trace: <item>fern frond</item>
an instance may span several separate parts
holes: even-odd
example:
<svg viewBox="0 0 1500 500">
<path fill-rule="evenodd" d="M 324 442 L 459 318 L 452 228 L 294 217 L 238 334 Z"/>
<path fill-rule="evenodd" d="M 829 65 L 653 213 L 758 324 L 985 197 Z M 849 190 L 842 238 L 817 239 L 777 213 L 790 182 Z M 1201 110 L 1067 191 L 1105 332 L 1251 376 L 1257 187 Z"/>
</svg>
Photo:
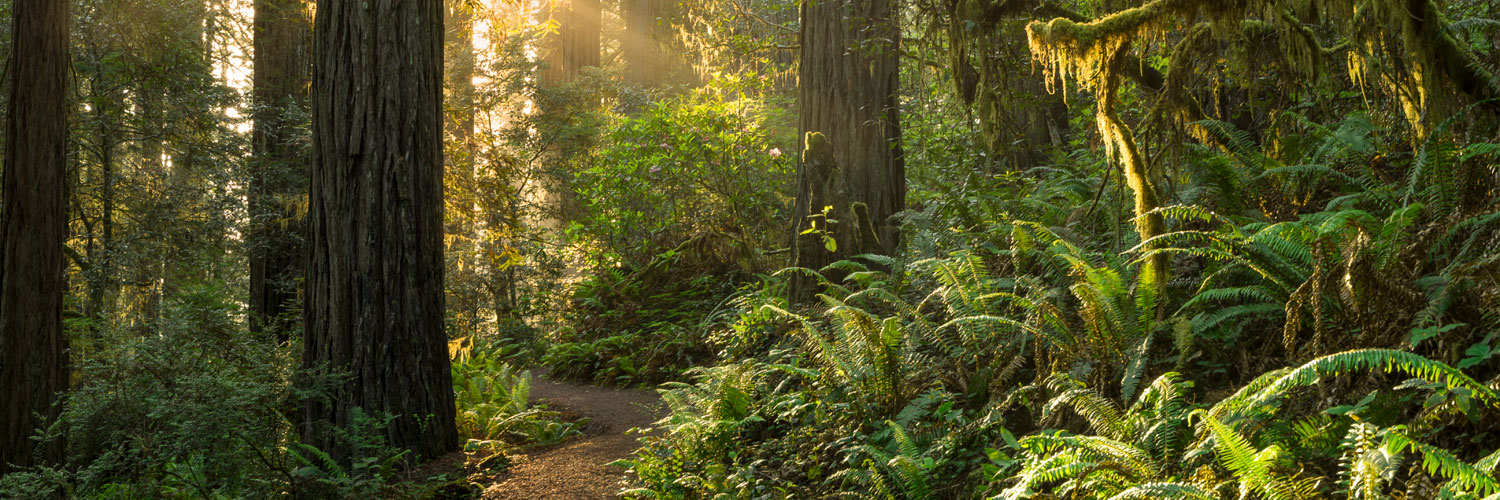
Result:
<svg viewBox="0 0 1500 500">
<path fill-rule="evenodd" d="M 1387 430 L 1386 437 L 1388 446 L 1396 449 L 1407 448 L 1422 455 L 1424 470 L 1429 474 L 1447 478 L 1455 487 L 1464 491 L 1481 495 L 1488 495 L 1500 492 L 1500 482 L 1490 473 L 1461 460 L 1446 450 L 1413 440 L 1404 434 L 1400 427 Z"/>
<path fill-rule="evenodd" d="M 1285 315 L 1285 306 L 1279 303 L 1261 303 L 1257 304 L 1246 304 L 1221 308 L 1211 313 L 1196 315 L 1192 321 L 1193 331 L 1200 333 L 1208 331 L 1225 321 L 1244 317 L 1272 319 L 1279 319 Z"/>
<path fill-rule="evenodd" d="M 1406 351 L 1383 349 L 1360 349 L 1333 354 L 1315 359 L 1278 378 L 1275 382 L 1246 399 L 1243 404 L 1250 406 L 1264 405 L 1297 387 L 1310 386 L 1326 376 L 1334 376 L 1348 372 L 1381 370 L 1387 373 L 1398 372 L 1428 381 L 1446 385 L 1449 389 L 1462 388 L 1470 390 L 1476 399 L 1492 406 L 1500 405 L 1500 400 L 1490 388 L 1477 382 L 1453 367 Z"/>
<path fill-rule="evenodd" d="M 1383 498 L 1382 487 L 1390 480 L 1397 469 L 1398 457 L 1390 453 L 1388 449 L 1380 446 L 1375 442 L 1378 430 L 1374 425 L 1362 422 L 1356 422 L 1350 428 L 1340 446 L 1344 449 L 1341 460 L 1343 464 L 1340 474 L 1343 479 L 1343 487 L 1351 500 L 1379 500 Z"/>
<path fill-rule="evenodd" d="M 1042 434 L 1029 436 L 1020 440 L 1023 449 L 1038 455 L 1048 454 L 1064 451 L 1073 454 L 1083 461 L 1113 465 L 1116 471 L 1126 474 L 1136 481 L 1157 477 L 1161 471 L 1147 453 L 1131 445 L 1108 438 L 1092 436 L 1067 436 Z"/>
<path fill-rule="evenodd" d="M 1242 484 L 1268 500 L 1293 500 L 1312 497 L 1313 493 L 1310 487 L 1291 478 L 1278 477 L 1272 469 L 1271 464 L 1281 452 L 1278 446 L 1274 445 L 1262 450 L 1256 450 L 1245 438 L 1222 423 L 1203 410 L 1197 410 L 1192 413 L 1201 419 L 1204 425 L 1216 442 L 1215 452 L 1221 464 L 1230 470 Z"/>
<path fill-rule="evenodd" d="M 1134 486 L 1119 493 L 1109 498 L 1110 500 L 1220 500 L 1213 492 L 1196 485 L 1184 483 L 1167 483 L 1146 483 Z"/>
<path fill-rule="evenodd" d="M 1044 418 L 1064 406 L 1070 407 L 1077 414 L 1089 422 L 1094 431 L 1107 438 L 1119 440 L 1127 439 L 1124 417 L 1115 403 L 1101 396 L 1089 389 L 1080 387 L 1065 391 L 1048 401 L 1043 410 Z"/>
</svg>

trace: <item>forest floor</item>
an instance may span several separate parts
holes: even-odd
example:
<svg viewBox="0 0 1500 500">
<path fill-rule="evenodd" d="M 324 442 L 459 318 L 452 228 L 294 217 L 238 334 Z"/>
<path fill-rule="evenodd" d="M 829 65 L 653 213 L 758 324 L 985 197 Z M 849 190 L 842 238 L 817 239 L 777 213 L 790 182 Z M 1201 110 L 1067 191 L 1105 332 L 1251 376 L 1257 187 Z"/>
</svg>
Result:
<svg viewBox="0 0 1500 500">
<path fill-rule="evenodd" d="M 563 383 L 546 379 L 545 370 L 534 370 L 535 377 L 531 390 L 532 403 L 543 403 L 570 418 L 588 418 L 583 437 L 552 447 L 533 451 L 514 457 L 515 463 L 505 477 L 485 489 L 482 498 L 489 500 L 586 500 L 615 498 L 622 485 L 625 470 L 607 464 L 627 457 L 639 447 L 638 434 L 625 434 L 630 428 L 646 428 L 663 416 L 663 406 L 655 391 L 640 389 L 621 389 Z"/>
</svg>

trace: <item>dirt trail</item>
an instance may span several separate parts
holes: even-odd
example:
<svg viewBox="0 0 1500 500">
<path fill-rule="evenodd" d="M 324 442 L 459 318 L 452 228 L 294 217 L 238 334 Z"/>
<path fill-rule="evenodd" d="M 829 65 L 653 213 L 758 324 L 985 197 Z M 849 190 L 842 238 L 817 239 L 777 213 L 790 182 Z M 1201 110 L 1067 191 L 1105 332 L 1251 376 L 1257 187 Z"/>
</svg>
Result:
<svg viewBox="0 0 1500 500">
<path fill-rule="evenodd" d="M 545 370 L 535 371 L 536 377 L 532 384 L 531 401 L 548 404 L 549 409 L 591 419 L 583 430 L 586 436 L 556 447 L 540 450 L 515 457 L 515 464 L 505 479 L 486 488 L 482 498 L 489 500 L 577 500 L 612 499 L 621 486 L 624 470 L 606 464 L 627 457 L 638 447 L 638 434 L 624 435 L 631 428 L 648 426 L 662 416 L 662 405 L 655 391 L 639 389 L 619 389 L 561 383 L 545 379 Z"/>
</svg>

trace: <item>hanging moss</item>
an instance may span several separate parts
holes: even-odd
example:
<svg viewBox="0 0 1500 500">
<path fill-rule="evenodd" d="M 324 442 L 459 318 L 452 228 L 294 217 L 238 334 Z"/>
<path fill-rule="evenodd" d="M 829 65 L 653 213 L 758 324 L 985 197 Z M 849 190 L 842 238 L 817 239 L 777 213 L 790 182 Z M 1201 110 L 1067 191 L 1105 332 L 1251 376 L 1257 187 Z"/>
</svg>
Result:
<svg viewBox="0 0 1500 500">
<path fill-rule="evenodd" d="M 1440 7 L 1432 0 L 1365 0 L 1351 6 L 1352 19 L 1350 36 L 1354 49 L 1347 55 L 1350 78 L 1361 88 L 1377 87 L 1396 99 L 1407 122 L 1421 139 L 1441 120 L 1457 111 L 1459 103 L 1447 89 L 1450 85 L 1475 102 L 1500 97 L 1500 78 L 1479 64 L 1471 51 L 1447 32 L 1448 21 L 1442 16 Z"/>
<path fill-rule="evenodd" d="M 1087 89 L 1099 91 L 1103 81 L 1112 75 L 1105 74 L 1106 68 L 1120 69 L 1108 58 L 1125 55 L 1121 50 L 1134 42 L 1147 42 L 1164 40 L 1175 14 L 1190 11 L 1198 6 L 1200 0 L 1157 0 L 1135 8 L 1128 9 L 1085 24 L 1061 17 L 1047 22 L 1036 21 L 1027 26 L 1028 42 L 1036 59 L 1042 64 L 1049 83 L 1074 79 Z"/>
<path fill-rule="evenodd" d="M 1160 196 L 1148 172 L 1130 129 L 1117 115 L 1115 108 L 1122 72 L 1120 64 L 1135 42 L 1163 41 L 1175 14 L 1195 8 L 1198 2 L 1190 0 L 1158 0 L 1087 23 L 1058 18 L 1047 22 L 1034 22 L 1027 26 L 1028 42 L 1036 59 L 1042 63 L 1050 87 L 1054 82 L 1076 80 L 1085 88 L 1094 92 L 1097 100 L 1096 124 L 1104 139 L 1107 155 L 1121 164 L 1126 183 L 1133 192 L 1137 231 L 1143 243 L 1164 233 L 1165 226 L 1161 216 L 1154 211 L 1160 207 Z M 1146 262 L 1142 270 L 1142 281 L 1157 292 L 1166 283 L 1166 260 L 1157 256 Z"/>
</svg>

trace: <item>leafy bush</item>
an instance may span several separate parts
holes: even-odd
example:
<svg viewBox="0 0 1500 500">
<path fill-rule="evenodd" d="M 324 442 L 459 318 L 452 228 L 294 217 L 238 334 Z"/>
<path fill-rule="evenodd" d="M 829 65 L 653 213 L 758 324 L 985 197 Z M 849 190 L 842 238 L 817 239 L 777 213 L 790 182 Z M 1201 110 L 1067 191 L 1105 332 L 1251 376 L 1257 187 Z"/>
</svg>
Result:
<svg viewBox="0 0 1500 500">
<path fill-rule="evenodd" d="M 291 425 L 286 415 L 294 399 L 291 382 L 295 347 L 277 345 L 262 336 L 249 334 L 234 323 L 237 307 L 224 287 L 194 284 L 166 301 L 160 322 L 153 332 L 141 337 L 124 331 L 106 331 L 96 344 L 99 354 L 80 363 L 83 382 L 68 395 L 62 417 L 46 432 L 49 437 L 67 439 L 68 460 L 60 469 L 37 471 L 31 479 L 7 476 L 4 496 L 30 496 L 8 488 L 44 480 L 77 497 L 218 497 L 271 496 L 287 490 L 291 462 L 280 450 L 292 444 Z"/>
<path fill-rule="evenodd" d="M 590 254 L 598 262 L 638 266 L 678 243 L 708 232 L 727 234 L 745 255 L 783 238 L 783 198 L 790 191 L 785 188 L 793 177 L 795 142 L 790 136 L 790 117 L 779 103 L 759 99 L 765 81 L 727 76 L 685 94 L 656 102 L 638 114 L 623 116 L 604 135 L 601 147 L 576 175 L 571 184 L 582 207 L 569 232 L 596 244 L 600 251 Z"/>
</svg>

